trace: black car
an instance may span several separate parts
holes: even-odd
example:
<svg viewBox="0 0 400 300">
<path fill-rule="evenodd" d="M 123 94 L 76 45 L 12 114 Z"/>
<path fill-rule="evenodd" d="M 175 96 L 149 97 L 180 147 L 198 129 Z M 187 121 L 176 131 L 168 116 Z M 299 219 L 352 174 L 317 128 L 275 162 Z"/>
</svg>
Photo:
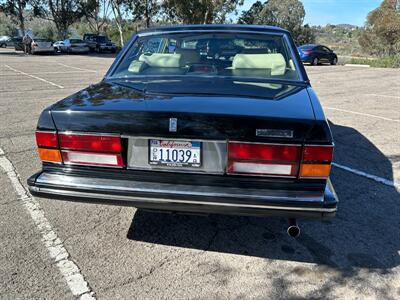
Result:
<svg viewBox="0 0 400 300">
<path fill-rule="evenodd" d="M 116 54 L 117 48 L 115 44 L 116 43 L 111 42 L 106 36 L 94 34 L 84 34 L 83 38 L 84 42 L 88 45 L 91 51 L 94 51 L 99 53 L 101 52 L 108 51 Z"/>
<path fill-rule="evenodd" d="M 327 47 L 322 45 L 308 44 L 307 45 L 303 45 L 297 48 L 300 56 L 301 61 L 304 63 L 309 63 L 313 65 L 317 65 L 321 63 L 329 63 L 332 65 L 336 65 L 338 61 L 337 55 L 330 49 Z"/>
<path fill-rule="evenodd" d="M 289 235 L 295 236 L 300 232 L 294 218 L 329 218 L 335 215 L 338 200 L 329 178 L 334 146 L 330 129 L 319 101 L 311 86 L 292 39 L 288 31 L 274 27 L 240 25 L 189 25 L 145 30 L 135 35 L 118 56 L 101 82 L 90 86 L 54 104 L 43 111 L 37 124 L 36 139 L 43 168 L 27 180 L 32 194 L 53 199 L 132 206 L 153 210 L 285 217 L 290 219 Z M 226 48 L 219 40 L 227 41 Z M 218 48 L 211 44 L 218 40 Z"/>
</svg>

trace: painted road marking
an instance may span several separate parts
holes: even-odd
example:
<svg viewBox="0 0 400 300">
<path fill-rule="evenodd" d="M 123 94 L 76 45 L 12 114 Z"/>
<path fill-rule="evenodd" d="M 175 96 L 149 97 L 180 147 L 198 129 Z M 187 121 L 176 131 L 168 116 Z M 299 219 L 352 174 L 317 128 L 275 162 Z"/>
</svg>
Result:
<svg viewBox="0 0 400 300">
<path fill-rule="evenodd" d="M 96 72 L 98 71 L 87 69 L 81 68 L 67 65 L 62 63 L 57 63 L 60 65 L 65 67 L 74 69 L 82 71 L 91 72 L 97 73 Z"/>
<path fill-rule="evenodd" d="M 95 300 L 94 292 L 90 288 L 88 283 L 85 279 L 76 263 L 71 259 L 70 255 L 47 219 L 39 203 L 24 187 L 20 182 L 20 178 L 10 160 L 5 156 L 4 152 L 0 147 L 0 167 L 5 171 L 15 190 L 19 198 L 28 212 L 37 227 L 43 242 L 49 252 L 50 256 L 54 261 L 62 275 L 65 279 L 69 288 L 74 296 L 79 297 L 83 300 L 90 299 Z"/>
<path fill-rule="evenodd" d="M 366 95 L 374 96 L 379 97 L 386 97 L 400 99 L 400 96 L 387 95 L 377 94 L 373 94 L 369 93 L 371 94 L 363 94 Z"/>
<path fill-rule="evenodd" d="M 377 118 L 380 119 L 388 121 L 396 122 L 400 123 L 400 120 L 397 120 L 384 117 L 370 114 L 357 112 L 353 111 L 336 108 L 330 107 L 325 107 L 324 105 L 324 109 L 331 110 L 339 111 L 348 113 L 360 115 Z"/>
<path fill-rule="evenodd" d="M 20 74 L 36 79 L 57 87 L 61 89 L 65 88 L 62 86 L 47 80 L 37 76 L 26 73 L 22 71 L 20 71 L 11 67 L 7 65 L 4 65 L 4 66 L 13 71 Z"/>
<path fill-rule="evenodd" d="M 397 189 L 400 189 L 400 183 L 398 182 L 389 180 L 385 178 L 374 175 L 355 169 L 349 167 L 333 162 L 332 161 L 332 165 L 336 167 L 341 169 L 366 178 L 371 179 L 375 181 L 391 187 L 393 187 Z"/>
</svg>

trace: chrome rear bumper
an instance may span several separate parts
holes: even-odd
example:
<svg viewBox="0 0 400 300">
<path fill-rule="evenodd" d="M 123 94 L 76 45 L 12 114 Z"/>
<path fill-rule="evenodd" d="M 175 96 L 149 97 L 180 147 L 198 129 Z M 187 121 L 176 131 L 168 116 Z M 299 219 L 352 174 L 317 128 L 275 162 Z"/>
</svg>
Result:
<svg viewBox="0 0 400 300">
<path fill-rule="evenodd" d="M 244 188 L 180 184 L 160 183 L 115 179 L 74 176 L 47 172 L 41 172 L 28 179 L 29 189 L 33 195 L 55 199 L 110 204 L 134 206 L 140 208 L 205 213 L 215 213 L 249 215 L 274 215 L 288 217 L 322 218 L 334 216 L 338 199 L 331 184 L 327 182 L 325 191 L 306 191 Z"/>
</svg>

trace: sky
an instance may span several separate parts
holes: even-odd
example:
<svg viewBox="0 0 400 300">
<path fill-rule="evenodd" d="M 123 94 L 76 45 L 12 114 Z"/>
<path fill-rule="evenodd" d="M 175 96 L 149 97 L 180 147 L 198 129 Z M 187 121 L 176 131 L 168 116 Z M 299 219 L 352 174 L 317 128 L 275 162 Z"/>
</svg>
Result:
<svg viewBox="0 0 400 300">
<path fill-rule="evenodd" d="M 379 6 L 382 0 L 302 0 L 306 12 L 305 19 L 305 24 L 307 23 L 313 25 L 340 24 L 350 24 L 359 26 L 363 26 L 365 22 L 367 14 L 372 10 Z M 249 9 L 256 0 L 244 0 L 244 5 L 239 8 L 239 12 L 245 10 Z"/>
</svg>

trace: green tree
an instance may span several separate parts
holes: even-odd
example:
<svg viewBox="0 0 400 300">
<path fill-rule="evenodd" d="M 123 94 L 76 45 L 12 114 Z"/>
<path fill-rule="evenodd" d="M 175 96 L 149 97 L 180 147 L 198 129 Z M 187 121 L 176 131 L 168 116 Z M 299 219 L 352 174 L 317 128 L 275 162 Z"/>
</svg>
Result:
<svg viewBox="0 0 400 300">
<path fill-rule="evenodd" d="M 110 2 L 107 0 L 87 0 L 87 4 L 82 7 L 84 16 L 89 26 L 91 31 L 98 34 L 103 31 L 106 24 L 108 20 L 110 12 Z"/>
<path fill-rule="evenodd" d="M 84 13 L 88 4 L 88 0 L 34 0 L 34 14 L 44 19 L 52 21 L 55 25 L 58 33 L 58 37 L 63 39 L 67 37 L 69 27 L 75 22 L 81 19 L 84 15 Z"/>
<path fill-rule="evenodd" d="M 379 7 L 375 9 L 368 14 L 365 30 L 359 39 L 360 45 L 368 52 L 372 54 L 385 55 L 392 55 L 397 53 L 400 49 L 400 5 L 398 0 L 384 0 Z"/>
<path fill-rule="evenodd" d="M 238 21 L 239 24 L 257 24 L 259 15 L 263 9 L 264 6 L 262 2 L 260 1 L 256 1 L 250 8 L 249 10 L 243 12 Z"/>
<path fill-rule="evenodd" d="M 160 8 L 159 1 L 155 0 L 143 0 L 139 1 L 127 1 L 127 4 L 129 9 L 132 14 L 133 18 L 133 21 L 139 21 L 144 19 L 144 23 L 146 28 L 150 27 L 150 25 L 154 16 L 158 13 Z"/>
<path fill-rule="evenodd" d="M 28 0 L 2 0 L 0 3 L 0 10 L 2 11 L 8 16 L 18 25 L 21 30 L 23 35 L 25 34 L 25 26 L 26 10 L 28 6 L 30 1 Z"/>
<path fill-rule="evenodd" d="M 235 12 L 237 6 L 243 4 L 243 0 L 194 0 L 190 1 L 180 0 L 165 0 L 163 3 L 163 8 L 168 17 L 174 22 L 186 24 L 199 24 L 222 23 L 226 22 L 226 16 L 230 13 Z"/>
<path fill-rule="evenodd" d="M 243 24 L 255 24 L 276 26 L 287 29 L 290 32 L 297 43 L 309 43 L 314 41 L 315 37 L 313 30 L 310 26 L 303 26 L 305 14 L 304 5 L 298 0 L 268 0 L 262 4 L 260 1 L 255 2 L 248 11 L 243 12 L 238 21 Z"/>
</svg>

